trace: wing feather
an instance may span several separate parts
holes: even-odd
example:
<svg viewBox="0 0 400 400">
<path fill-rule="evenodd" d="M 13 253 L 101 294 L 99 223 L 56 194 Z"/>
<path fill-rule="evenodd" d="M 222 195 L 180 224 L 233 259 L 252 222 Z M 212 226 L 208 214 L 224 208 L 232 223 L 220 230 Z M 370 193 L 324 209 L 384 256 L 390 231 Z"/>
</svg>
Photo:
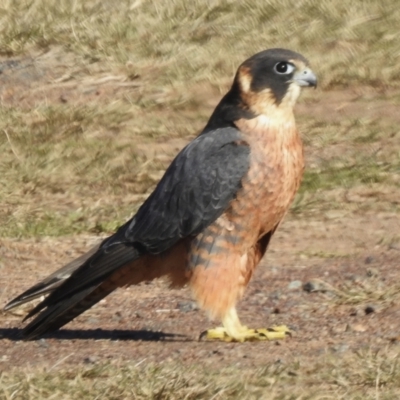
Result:
<svg viewBox="0 0 400 400">
<path fill-rule="evenodd" d="M 86 255 L 62 268 L 9 303 L 7 309 L 45 293 L 51 292 L 47 298 L 37 305 L 28 315 L 28 318 L 42 311 L 26 328 L 26 334 L 32 338 L 49 330 L 58 328 L 95 303 L 101 296 L 95 295 L 97 289 L 111 274 L 144 254 L 159 254 L 171 248 L 182 239 L 195 236 L 212 223 L 227 209 L 241 187 L 241 183 L 249 168 L 250 148 L 242 139 L 239 130 L 230 127 L 213 130 L 199 136 L 182 150 L 169 167 L 154 191 L 140 208 L 134 217 L 118 229 L 116 233 L 103 241 L 99 247 Z"/>
</svg>

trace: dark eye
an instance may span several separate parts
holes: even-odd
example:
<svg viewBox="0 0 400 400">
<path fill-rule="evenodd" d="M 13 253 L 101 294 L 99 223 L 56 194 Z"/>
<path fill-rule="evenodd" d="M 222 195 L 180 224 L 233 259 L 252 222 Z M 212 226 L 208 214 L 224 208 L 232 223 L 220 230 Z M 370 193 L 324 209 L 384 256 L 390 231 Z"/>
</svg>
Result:
<svg viewBox="0 0 400 400">
<path fill-rule="evenodd" d="M 275 72 L 279 74 L 288 74 L 292 73 L 295 68 L 291 63 L 285 62 L 278 62 L 274 67 Z"/>
</svg>

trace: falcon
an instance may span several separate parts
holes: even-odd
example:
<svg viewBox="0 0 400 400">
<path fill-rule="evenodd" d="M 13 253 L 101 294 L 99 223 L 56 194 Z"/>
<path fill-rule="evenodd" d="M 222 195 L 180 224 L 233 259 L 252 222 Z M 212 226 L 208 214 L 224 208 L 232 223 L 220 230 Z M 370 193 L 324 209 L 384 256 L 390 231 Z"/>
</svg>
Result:
<svg viewBox="0 0 400 400">
<path fill-rule="evenodd" d="M 293 109 L 302 87 L 316 87 L 317 80 L 305 57 L 290 50 L 276 48 L 259 52 L 242 63 L 238 69 L 230 89 L 217 106 L 202 132 L 177 155 L 154 190 L 135 215 L 114 233 L 84 255 L 68 264 L 17 297 L 5 306 L 5 311 L 46 294 L 45 298 L 29 312 L 25 319 L 35 316 L 24 328 L 22 333 L 25 339 L 34 339 L 48 332 L 59 329 L 119 287 L 124 287 L 166 276 L 174 287 L 189 284 L 198 304 L 211 318 L 220 320 L 223 326 L 204 332 L 206 338 L 228 341 L 267 340 L 285 337 L 289 331 L 285 326 L 272 329 L 249 329 L 241 324 L 236 311 L 236 307 L 256 267 L 265 253 L 272 236 L 284 217 L 299 187 L 304 169 L 303 146 L 295 122 Z"/>
</svg>

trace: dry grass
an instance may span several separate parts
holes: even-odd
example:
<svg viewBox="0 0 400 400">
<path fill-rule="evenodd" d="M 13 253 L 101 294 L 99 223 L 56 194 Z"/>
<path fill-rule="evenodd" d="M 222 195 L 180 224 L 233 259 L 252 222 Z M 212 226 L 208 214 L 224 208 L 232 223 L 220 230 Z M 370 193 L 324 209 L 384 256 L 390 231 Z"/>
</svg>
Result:
<svg viewBox="0 0 400 400">
<path fill-rule="evenodd" d="M 226 367 L 220 370 L 198 365 L 187 367 L 177 364 L 168 364 L 140 366 L 127 363 L 120 365 L 116 362 L 68 369 L 30 370 L 6 372 L 0 374 L 0 399 L 42 399 L 46 398 L 71 399 L 97 399 L 101 398 L 114 399 L 234 399 L 298 400 L 347 399 L 373 399 L 390 400 L 398 397 L 400 390 L 400 368 L 397 354 L 390 347 L 377 351 L 362 349 L 350 355 L 342 356 L 331 354 L 320 357 L 318 361 L 302 360 L 295 360 L 287 364 L 279 362 L 266 366 L 243 371 L 236 367 Z"/>
<path fill-rule="evenodd" d="M 392 304 L 397 304 L 400 298 L 400 286 L 394 277 L 390 278 L 386 276 L 373 275 L 377 272 L 371 269 L 365 276 L 352 276 L 348 279 L 344 280 L 337 285 L 333 285 L 321 279 L 314 280 L 316 291 L 323 293 L 325 298 L 331 306 L 344 305 L 367 307 L 372 304 L 381 310 L 386 308 Z"/>
<path fill-rule="evenodd" d="M 378 97 L 386 99 L 385 90 L 400 84 L 399 44 L 395 34 L 400 16 L 396 1 L 385 2 L 385 7 L 375 0 L 349 6 L 332 1 L 286 1 L 275 4 L 268 2 L 198 1 L 189 5 L 183 0 L 166 1 L 156 5 L 146 1 L 100 1 L 42 0 L 10 2 L 2 2 L 0 17 L 0 53 L 4 54 L 2 108 L 0 117 L 0 206 L 0 237 L 55 236 L 84 232 L 108 232 L 133 213 L 142 199 L 139 195 L 150 191 L 176 152 L 186 141 L 170 146 L 172 139 L 191 138 L 201 129 L 217 100 L 227 88 L 238 64 L 247 56 L 263 48 L 278 46 L 293 48 L 309 56 L 324 89 L 368 85 L 378 88 Z M 320 192 L 360 184 L 383 183 L 398 187 L 399 160 L 392 146 L 398 139 L 397 120 L 383 121 L 377 116 L 363 115 L 329 122 L 329 109 L 322 115 L 313 116 L 314 103 L 323 101 L 323 92 L 304 94 L 305 113 L 301 113 L 300 124 L 311 154 L 301 196 L 308 195 L 307 201 L 298 200 L 294 209 L 296 213 L 315 207 Z M 356 99 L 365 110 L 377 97 L 368 100 L 361 95 Z M 399 103 L 395 93 L 391 99 L 393 104 Z"/>
<path fill-rule="evenodd" d="M 22 54 L 34 47 L 45 50 L 54 45 L 61 45 L 93 62 L 102 61 L 112 65 L 124 66 L 130 60 L 139 71 L 144 67 L 161 68 L 165 72 L 159 76 L 156 83 L 184 85 L 187 80 L 201 81 L 208 79 L 225 81 L 244 56 L 264 48 L 281 46 L 296 49 L 309 55 L 323 79 L 323 86 L 348 85 L 355 83 L 392 84 L 400 79 L 398 60 L 400 46 L 396 37 L 400 12 L 395 0 L 386 1 L 384 5 L 376 0 L 372 0 L 351 4 L 329 0 L 321 2 L 314 0 L 271 2 L 215 0 L 188 2 L 181 0 L 170 0 L 156 5 L 148 1 L 132 1 L 124 0 L 117 3 L 111 1 L 93 0 L 89 1 L 53 0 L 13 1 L 3 1 L 1 23 L 1 53 L 8 55 Z"/>
</svg>

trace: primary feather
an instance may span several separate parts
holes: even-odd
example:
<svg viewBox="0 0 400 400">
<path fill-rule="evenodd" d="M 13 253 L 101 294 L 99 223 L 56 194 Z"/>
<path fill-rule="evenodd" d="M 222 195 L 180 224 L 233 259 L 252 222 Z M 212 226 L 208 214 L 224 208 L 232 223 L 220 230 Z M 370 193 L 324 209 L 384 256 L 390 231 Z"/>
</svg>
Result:
<svg viewBox="0 0 400 400">
<path fill-rule="evenodd" d="M 153 192 L 140 208 L 134 217 L 118 229 L 116 233 L 103 241 L 101 245 L 53 274 L 6 305 L 7 310 L 41 295 L 50 292 L 47 298 L 37 305 L 25 318 L 29 318 L 42 311 L 37 317 L 26 326 L 23 333 L 26 338 L 33 338 L 46 332 L 61 327 L 114 290 L 116 286 L 106 292 L 94 294 L 104 281 L 120 268 L 147 254 L 158 254 L 168 251 L 179 241 L 188 237 L 195 236 L 220 216 L 226 209 L 240 187 L 242 178 L 248 168 L 249 148 L 241 140 L 240 131 L 229 127 L 210 131 L 199 136 L 182 150 L 174 160 Z"/>
</svg>

